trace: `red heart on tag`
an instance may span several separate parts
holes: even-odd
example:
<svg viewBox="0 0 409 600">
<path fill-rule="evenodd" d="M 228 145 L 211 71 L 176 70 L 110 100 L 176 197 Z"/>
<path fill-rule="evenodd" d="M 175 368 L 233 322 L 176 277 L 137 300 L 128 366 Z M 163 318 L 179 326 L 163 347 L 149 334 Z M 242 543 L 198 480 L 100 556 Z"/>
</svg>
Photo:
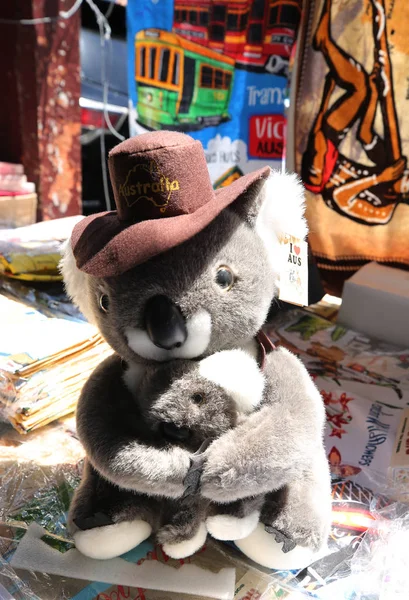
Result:
<svg viewBox="0 0 409 600">
<path fill-rule="evenodd" d="M 294 250 L 297 255 L 299 255 L 299 254 L 301 250 L 299 246 L 294 246 Z"/>
</svg>

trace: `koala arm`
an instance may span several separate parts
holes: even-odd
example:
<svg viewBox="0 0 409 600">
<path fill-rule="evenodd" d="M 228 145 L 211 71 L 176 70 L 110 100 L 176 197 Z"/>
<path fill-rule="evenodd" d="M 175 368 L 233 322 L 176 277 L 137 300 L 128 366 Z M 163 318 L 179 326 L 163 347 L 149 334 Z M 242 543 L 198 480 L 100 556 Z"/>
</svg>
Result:
<svg viewBox="0 0 409 600">
<path fill-rule="evenodd" d="M 105 360 L 93 373 L 82 391 L 77 410 L 77 429 L 79 437 L 84 446 L 91 464 L 106 479 L 122 488 L 148 494 L 174 498 L 181 496 L 184 491 L 183 482 L 190 467 L 190 455 L 188 451 L 176 446 L 164 449 L 156 448 L 139 440 L 128 430 L 127 419 L 131 419 L 136 402 L 122 380 L 123 371 L 120 358 L 115 355 Z"/>
<path fill-rule="evenodd" d="M 308 471 L 312 458 L 323 452 L 323 432 L 325 413 L 320 394 L 302 363 L 286 349 L 280 348 L 268 356 L 265 372 L 267 394 L 261 409 L 251 414 L 238 426 L 214 441 L 207 451 L 205 465 L 201 481 L 201 491 L 204 497 L 222 503 L 277 490 L 298 478 Z"/>
</svg>

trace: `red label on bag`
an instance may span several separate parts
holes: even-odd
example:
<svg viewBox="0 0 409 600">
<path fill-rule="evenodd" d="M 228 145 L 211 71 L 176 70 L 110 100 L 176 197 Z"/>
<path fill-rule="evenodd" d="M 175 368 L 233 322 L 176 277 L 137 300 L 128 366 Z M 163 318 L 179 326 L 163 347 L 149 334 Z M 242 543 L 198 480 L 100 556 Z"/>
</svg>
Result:
<svg viewBox="0 0 409 600">
<path fill-rule="evenodd" d="M 249 123 L 249 156 L 255 158 L 260 158 L 281 159 L 283 154 L 286 131 L 286 118 L 282 115 L 262 115 L 251 117 Z"/>
</svg>

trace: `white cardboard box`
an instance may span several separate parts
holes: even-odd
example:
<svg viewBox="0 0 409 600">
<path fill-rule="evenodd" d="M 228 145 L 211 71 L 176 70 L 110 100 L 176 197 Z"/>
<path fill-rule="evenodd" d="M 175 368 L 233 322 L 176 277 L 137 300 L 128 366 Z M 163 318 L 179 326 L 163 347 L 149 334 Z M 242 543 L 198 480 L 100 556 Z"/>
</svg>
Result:
<svg viewBox="0 0 409 600">
<path fill-rule="evenodd" d="M 36 222 L 37 201 L 37 194 L 33 193 L 26 194 L 11 196 L 0 196 L 0 229 L 21 227 L 33 224 Z"/>
<path fill-rule="evenodd" d="M 371 337 L 404 347 L 409 349 L 409 271 L 400 270 L 373 263 L 369 263 L 363 267 L 345 283 L 344 288 L 341 307 L 338 317 L 338 322 L 356 331 L 361 332 Z"/>
</svg>

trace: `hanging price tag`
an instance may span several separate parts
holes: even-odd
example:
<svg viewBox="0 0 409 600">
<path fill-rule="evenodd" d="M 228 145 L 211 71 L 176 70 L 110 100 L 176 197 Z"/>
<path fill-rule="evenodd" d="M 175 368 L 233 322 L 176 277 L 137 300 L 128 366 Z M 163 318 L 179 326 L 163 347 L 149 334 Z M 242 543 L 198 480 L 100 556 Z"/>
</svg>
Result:
<svg viewBox="0 0 409 600">
<path fill-rule="evenodd" d="M 285 302 L 300 306 L 308 306 L 308 246 L 306 242 L 300 239 L 290 235 L 284 235 L 280 242 L 280 262 L 279 291 L 279 299 Z"/>
</svg>

